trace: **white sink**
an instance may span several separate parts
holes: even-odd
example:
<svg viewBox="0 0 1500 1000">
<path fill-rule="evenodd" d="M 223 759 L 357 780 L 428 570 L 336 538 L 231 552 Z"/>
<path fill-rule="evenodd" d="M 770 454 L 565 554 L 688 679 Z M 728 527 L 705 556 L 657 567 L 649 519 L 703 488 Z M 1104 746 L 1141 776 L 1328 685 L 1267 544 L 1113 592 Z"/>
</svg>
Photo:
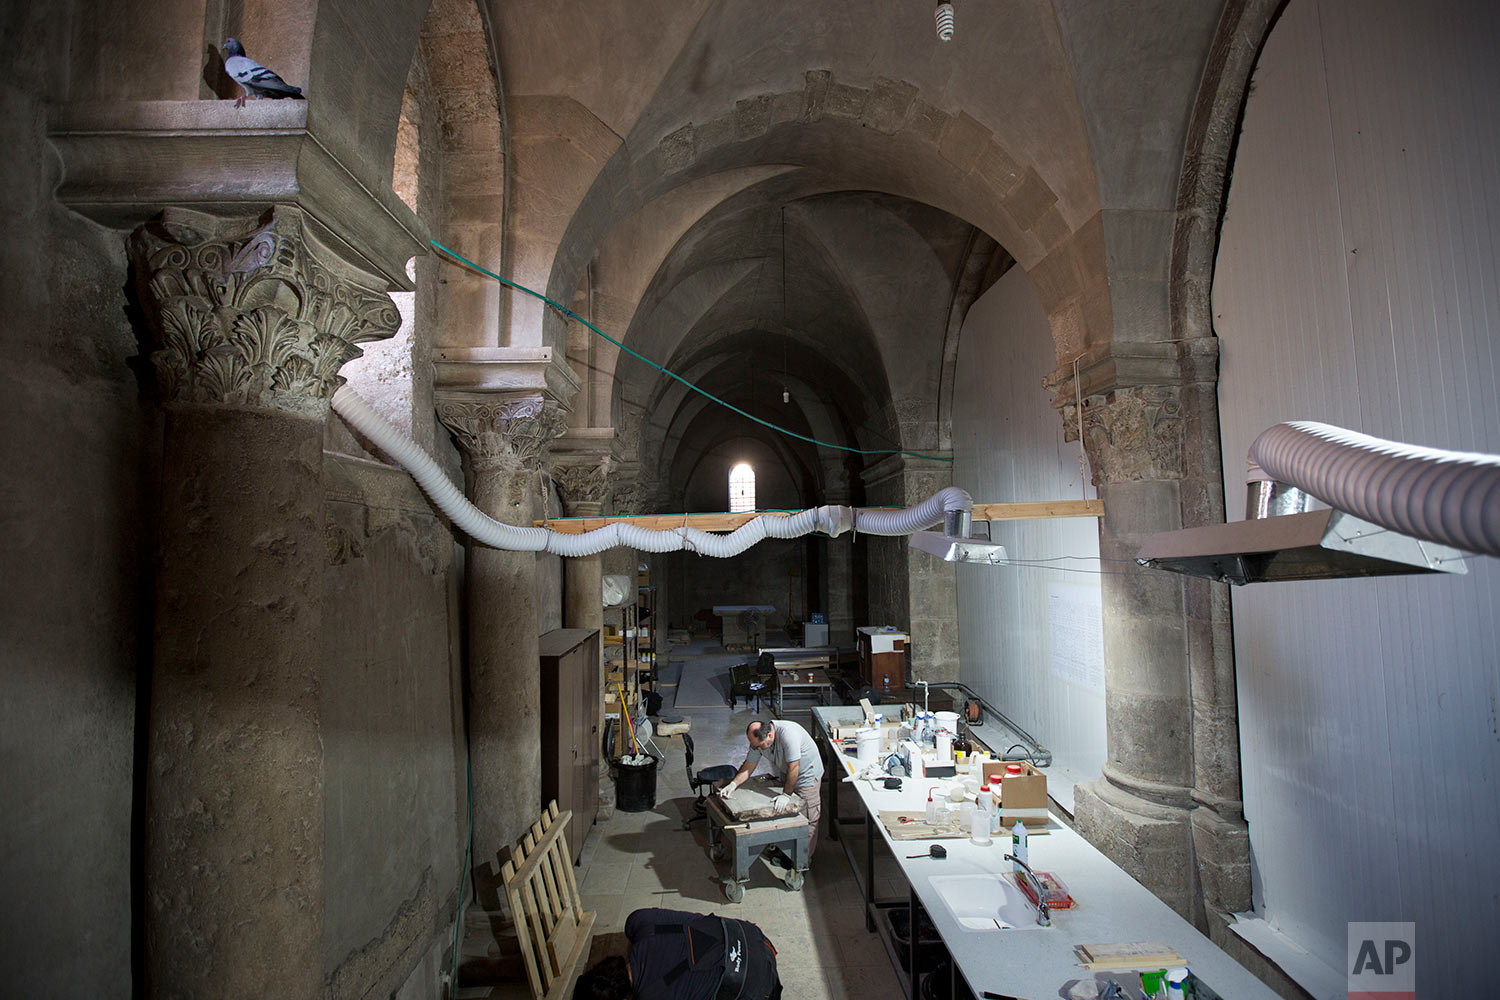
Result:
<svg viewBox="0 0 1500 1000">
<path fill-rule="evenodd" d="M 1041 927 L 1036 923 L 1037 909 L 1007 875 L 987 873 L 968 875 L 941 875 L 931 877 L 930 882 L 939 897 L 961 926 L 970 930 L 1031 929 Z"/>
</svg>

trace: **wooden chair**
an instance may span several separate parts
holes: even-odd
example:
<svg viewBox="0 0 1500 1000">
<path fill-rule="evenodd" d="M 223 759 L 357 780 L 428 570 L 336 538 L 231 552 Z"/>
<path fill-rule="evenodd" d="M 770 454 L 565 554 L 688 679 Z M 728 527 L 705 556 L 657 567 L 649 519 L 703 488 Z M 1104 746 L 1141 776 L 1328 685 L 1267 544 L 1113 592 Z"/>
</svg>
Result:
<svg viewBox="0 0 1500 1000">
<path fill-rule="evenodd" d="M 568 1000 L 589 956 L 591 935 L 597 913 L 582 909 L 565 831 L 572 817 L 571 811 L 559 812 L 555 799 L 517 846 L 512 857 L 502 866 L 501 873 L 533 1000 Z"/>
</svg>

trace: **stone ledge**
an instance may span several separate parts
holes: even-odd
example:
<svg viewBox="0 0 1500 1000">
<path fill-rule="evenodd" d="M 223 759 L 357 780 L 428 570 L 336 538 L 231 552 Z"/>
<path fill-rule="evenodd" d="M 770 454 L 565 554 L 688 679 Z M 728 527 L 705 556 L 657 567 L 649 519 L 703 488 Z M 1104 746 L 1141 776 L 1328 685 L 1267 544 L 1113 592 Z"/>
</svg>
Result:
<svg viewBox="0 0 1500 1000">
<path fill-rule="evenodd" d="M 63 162 L 63 179 L 56 196 L 72 210 L 110 228 L 134 229 L 170 206 L 184 206 L 214 214 L 232 216 L 258 215 L 270 204 L 294 204 L 303 210 L 323 241 L 355 265 L 383 277 L 393 291 L 413 287 L 405 272 L 407 259 L 428 252 L 426 227 L 389 187 L 373 192 L 308 129 L 308 104 L 300 101 L 257 101 L 237 110 L 230 101 L 145 101 L 61 106 L 53 112 L 48 136 Z"/>
</svg>

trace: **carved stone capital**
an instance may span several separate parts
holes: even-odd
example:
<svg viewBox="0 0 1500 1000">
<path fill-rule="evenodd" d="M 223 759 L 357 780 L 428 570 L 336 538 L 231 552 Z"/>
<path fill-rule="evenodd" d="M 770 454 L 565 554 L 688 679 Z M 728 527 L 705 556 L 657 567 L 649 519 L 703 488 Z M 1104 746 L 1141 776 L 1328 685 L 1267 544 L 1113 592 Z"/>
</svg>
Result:
<svg viewBox="0 0 1500 1000">
<path fill-rule="evenodd" d="M 1176 386 L 1143 386 L 1115 390 L 1099 396 L 1088 396 L 1083 399 L 1082 420 L 1085 447 L 1092 470 L 1092 480 L 1095 486 L 1111 483 L 1174 480 L 1183 478 L 1183 444 L 1184 426 L 1181 390 Z M 1078 441 L 1079 420 L 1077 404 L 1062 407 L 1066 441 Z"/>
<path fill-rule="evenodd" d="M 440 398 L 437 405 L 438 418 L 452 430 L 474 471 L 508 470 L 517 475 L 538 470 L 541 456 L 548 443 L 566 430 L 566 416 L 556 404 L 545 403 L 540 395 L 523 396 L 451 396 Z"/>
<path fill-rule="evenodd" d="M 567 516 L 590 516 L 601 509 L 608 497 L 611 485 L 610 481 L 611 463 L 607 458 L 601 462 L 590 464 L 555 464 L 552 469 L 552 478 L 560 493 Z"/>
<path fill-rule="evenodd" d="M 344 381 L 337 373 L 344 363 L 361 354 L 355 344 L 392 337 L 401 318 L 381 280 L 343 264 L 308 233 L 301 210 L 277 205 L 258 219 L 221 220 L 202 213 L 173 209 L 132 233 L 129 245 L 154 348 L 149 355 L 163 401 L 244 405 L 316 414 L 326 412 L 328 398 Z"/>
</svg>

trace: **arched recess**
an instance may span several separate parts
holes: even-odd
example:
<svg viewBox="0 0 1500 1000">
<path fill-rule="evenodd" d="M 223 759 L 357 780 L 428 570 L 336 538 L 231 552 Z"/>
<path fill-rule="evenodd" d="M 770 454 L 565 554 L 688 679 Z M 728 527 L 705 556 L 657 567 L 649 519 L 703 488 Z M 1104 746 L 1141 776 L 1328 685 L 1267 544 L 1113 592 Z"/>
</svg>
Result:
<svg viewBox="0 0 1500 1000">
<path fill-rule="evenodd" d="M 444 171 L 440 243 L 462 249 L 465 256 L 493 272 L 505 274 L 507 250 L 502 240 L 506 210 L 507 144 L 500 78 L 487 6 L 474 0 L 433 0 L 421 29 L 420 46 L 437 99 Z M 497 283 L 461 268 L 445 267 L 439 298 L 440 346 L 485 346 L 493 344 L 501 326 L 504 299 Z"/>
</svg>

